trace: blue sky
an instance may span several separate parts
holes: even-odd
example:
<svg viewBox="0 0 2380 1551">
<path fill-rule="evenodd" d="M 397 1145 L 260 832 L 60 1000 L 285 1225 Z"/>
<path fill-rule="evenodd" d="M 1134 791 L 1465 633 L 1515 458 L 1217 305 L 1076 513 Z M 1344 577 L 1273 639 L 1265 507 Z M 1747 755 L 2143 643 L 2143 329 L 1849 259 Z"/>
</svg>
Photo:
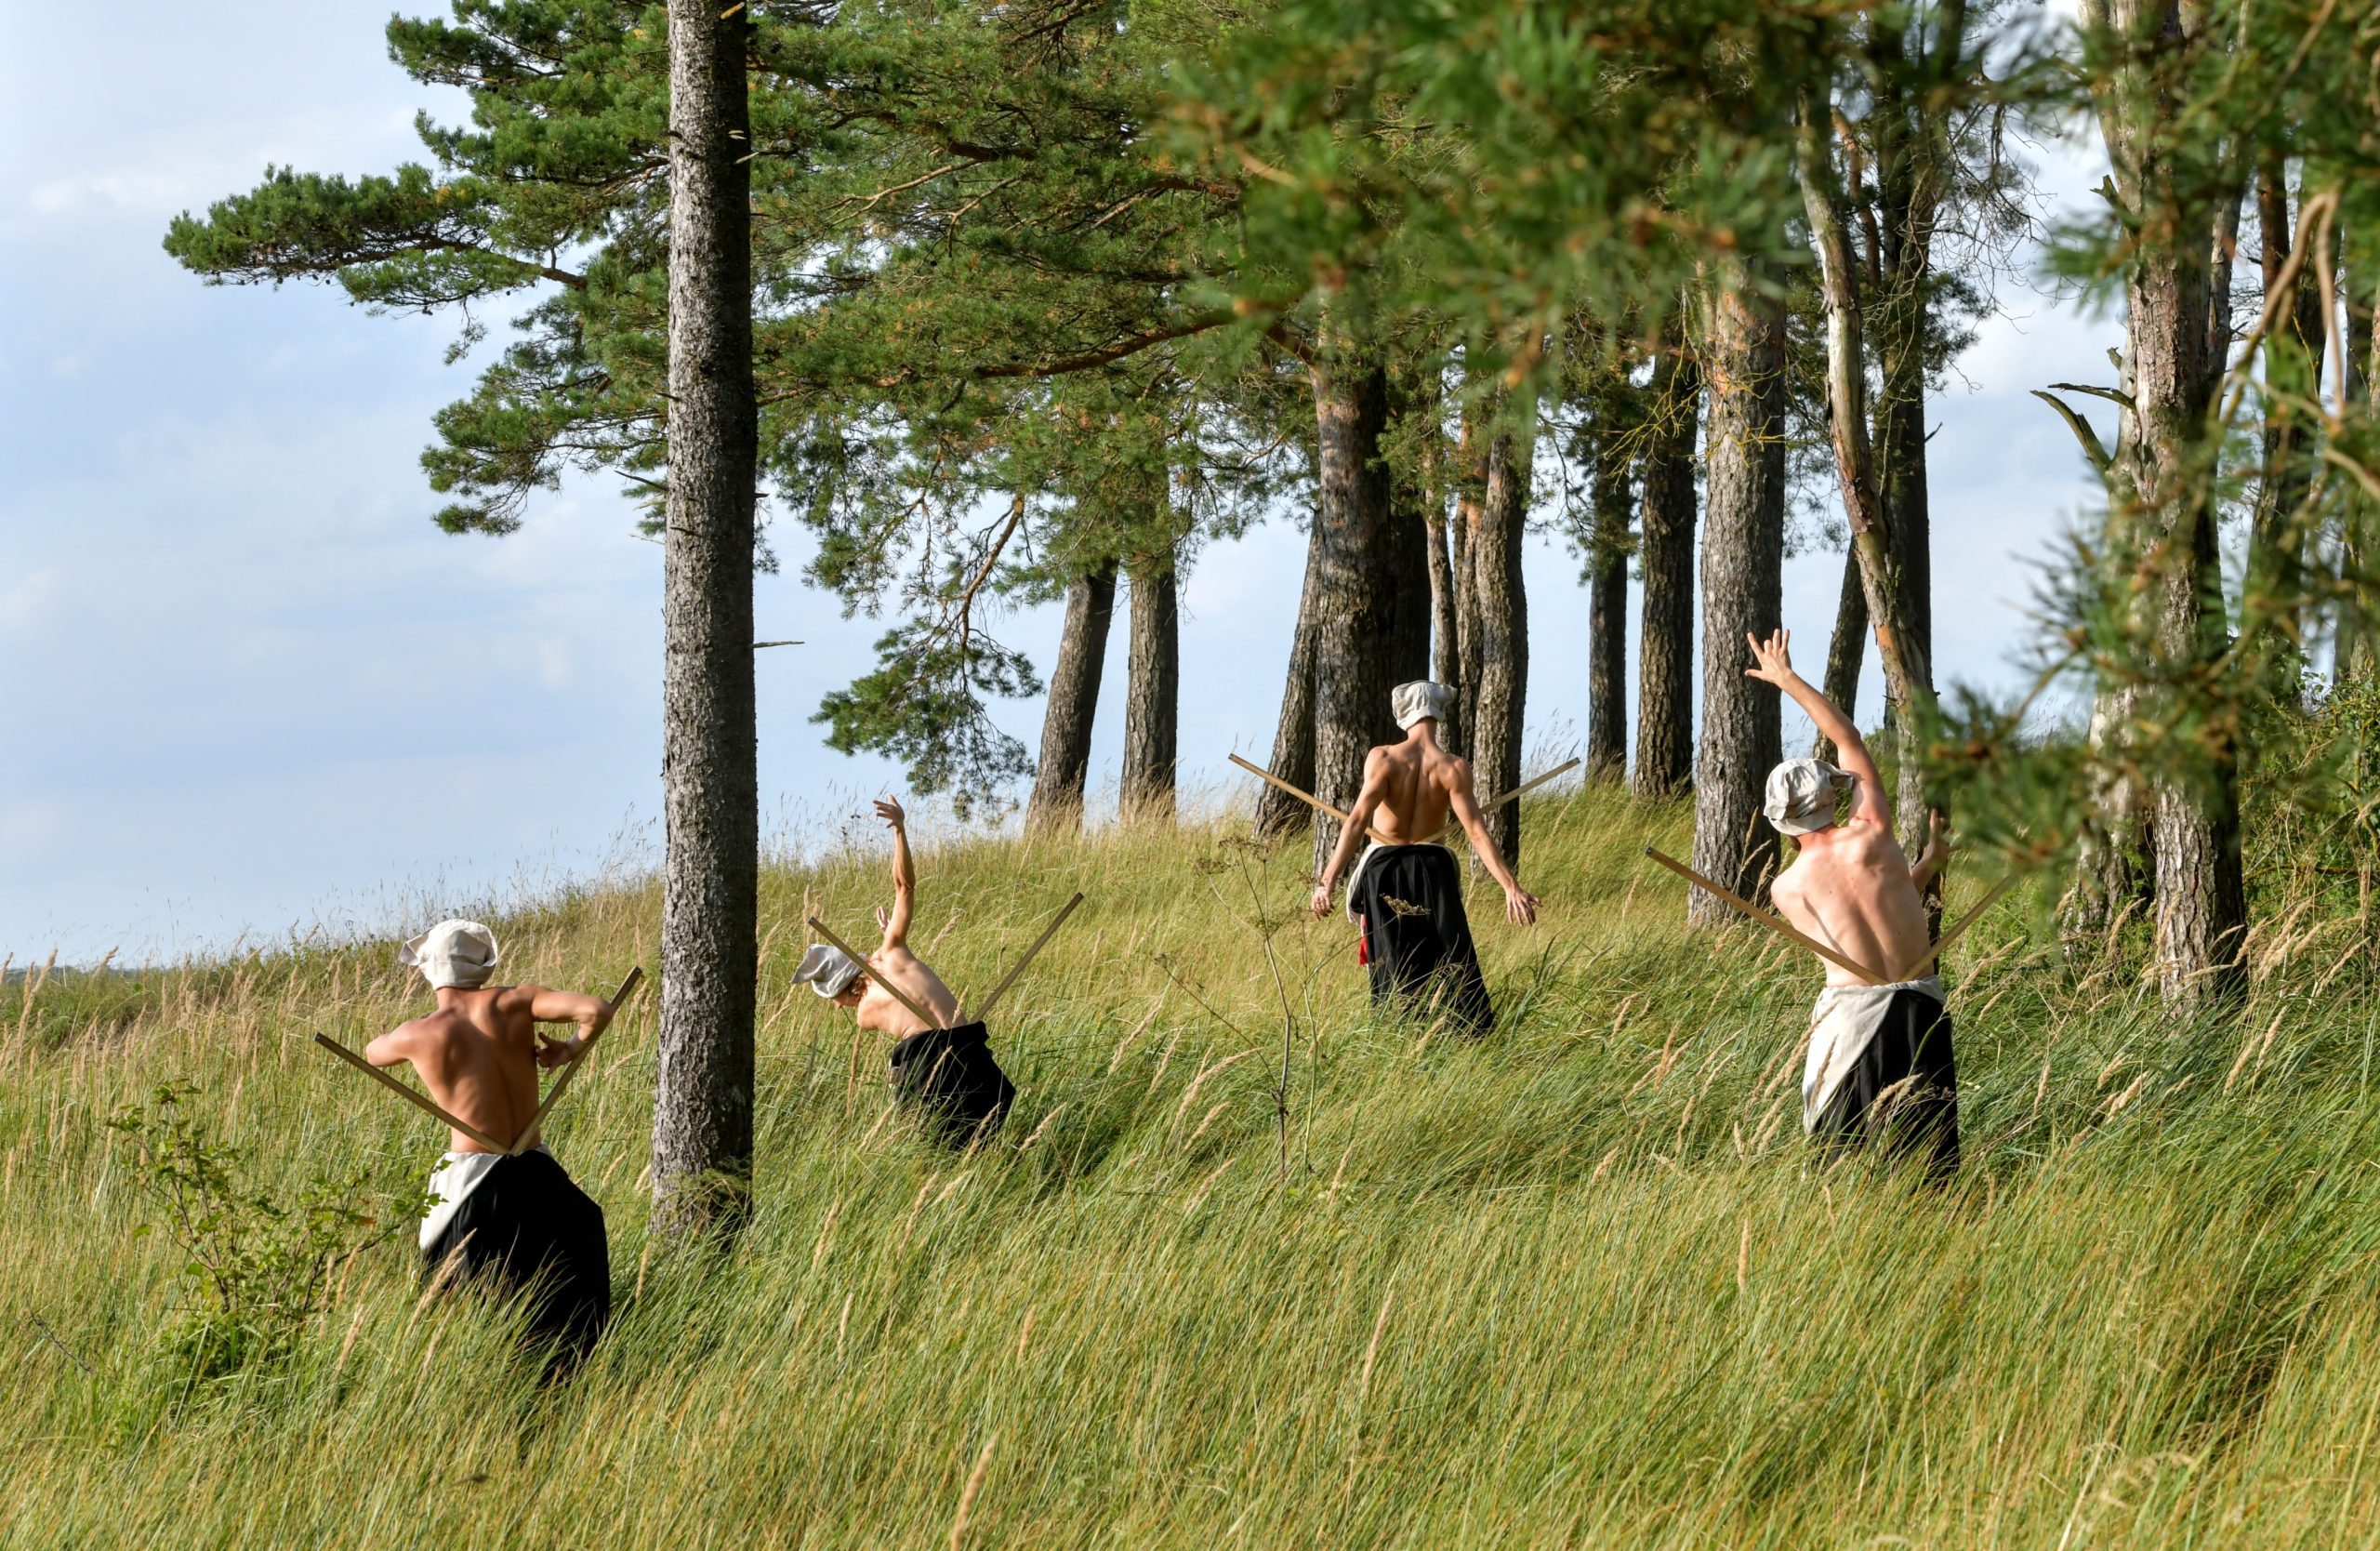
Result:
<svg viewBox="0 0 2380 1551">
<path fill-rule="evenodd" d="M 443 365 L 447 321 L 365 314 L 325 287 L 205 288 L 160 250 L 167 219 L 254 183 L 269 163 L 357 174 L 417 155 L 413 113 L 459 113 L 387 62 L 377 9 L 268 1 L 208 8 L 136 3 L 24 11 L 0 73 L 0 283 L 16 302 L 0 343 L 7 482 L 0 513 L 0 953 L 88 961 L 113 946 L 130 962 L 323 930 L 380 929 L 648 856 L 659 795 L 659 558 L 610 481 L 581 481 L 537 503 L 522 532 L 502 541 L 442 535 L 417 459 L 434 409 L 467 390 L 471 365 Z M 2094 494 L 2069 435 L 2027 389 L 2104 377 L 2113 329 L 2015 284 L 1933 416 L 1938 672 L 2004 688 L 2016 680 L 2029 569 Z M 1182 738 L 1187 784 L 1222 790 L 1232 750 L 1265 757 L 1302 570 L 1303 535 L 1285 518 L 1203 555 L 1184 591 Z M 759 579 L 760 635 L 807 640 L 759 660 L 763 822 L 781 846 L 828 837 L 899 771 L 826 750 L 808 719 L 822 695 L 865 669 L 880 628 L 800 584 L 801 545 L 780 528 L 784 574 Z M 1530 546 L 1532 744 L 1563 752 L 1584 721 L 1584 627 L 1575 559 L 1552 538 Z M 1818 552 L 1788 563 L 1785 616 L 1815 665 L 1831 621 L 1840 557 Z M 1113 789 L 1125 643 L 1118 617 L 1100 717 L 1093 780 Z M 1059 627 L 1054 607 L 1003 621 L 1000 631 L 1047 669 Z M 2088 147 L 2047 156 L 2061 203 L 2096 181 Z M 1040 717 L 1038 704 L 1007 707 L 1001 720 L 1031 744 Z"/>
</svg>

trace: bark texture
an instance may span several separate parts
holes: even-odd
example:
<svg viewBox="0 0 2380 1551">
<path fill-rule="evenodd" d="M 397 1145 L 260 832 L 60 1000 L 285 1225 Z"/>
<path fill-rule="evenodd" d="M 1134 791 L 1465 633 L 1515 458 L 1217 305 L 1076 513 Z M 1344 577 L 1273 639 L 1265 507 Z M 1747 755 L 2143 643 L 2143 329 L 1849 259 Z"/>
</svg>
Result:
<svg viewBox="0 0 2380 1551">
<path fill-rule="evenodd" d="M 1315 523 L 1314 784 L 1310 790 L 1343 811 L 1355 802 L 1369 749 L 1395 732 L 1389 706 L 1388 656 L 1382 648 L 1395 622 L 1390 475 L 1380 451 L 1388 413 L 1386 375 L 1379 365 L 1339 339 L 1327 341 L 1311 372 L 1318 431 L 1318 484 Z M 1314 829 L 1317 874 L 1338 839 L 1338 823 L 1316 813 Z"/>
<path fill-rule="evenodd" d="M 1694 864 L 1698 870 L 1755 900 L 1764 900 L 1778 857 L 1778 842 L 1760 809 L 1765 776 L 1781 757 L 1779 693 L 1745 676 L 1748 636 L 1776 630 L 1781 614 L 1781 565 L 1786 500 L 1784 423 L 1786 333 L 1781 304 L 1747 283 L 1719 288 L 1711 304 L 1705 371 L 1711 386 L 1706 452 L 1708 487 L 1700 575 L 1702 596 L 1702 722 L 1697 754 Z M 1688 889 L 1688 920 L 1702 926 L 1741 920 L 1727 906 L 1698 889 Z"/>
<path fill-rule="evenodd" d="M 1309 538 L 1308 559 L 1268 769 L 1280 778 L 1309 790 L 1313 789 L 1315 745 L 1315 664 L 1319 634 L 1320 536 L 1318 524 Z M 1311 820 L 1313 812 L 1304 802 L 1269 784 L 1260 784 L 1254 829 L 1259 839 L 1270 840 L 1299 830 Z"/>
<path fill-rule="evenodd" d="M 2096 106 L 2118 193 L 2140 238 L 2124 276 L 2133 410 L 2109 471 L 2110 521 L 2121 551 L 2139 556 L 2135 589 L 2158 671 L 2142 709 L 2152 723 L 2187 713 L 2170 685 L 2212 669 L 2228 644 L 2215 540 L 2207 411 L 2216 375 L 2207 357 L 2210 256 L 2216 211 L 2204 192 L 2174 177 L 2167 152 L 2184 127 L 2167 60 L 2178 49 L 2220 46 L 2190 33 L 2206 16 L 2174 0 L 2085 0 L 2083 18 L 2116 61 L 2100 78 Z M 2171 1009 L 2194 1010 L 2243 992 L 2245 918 L 2236 778 L 2236 731 L 2219 709 L 2204 715 L 2189 745 L 2151 750 L 2149 818 L 2155 874 L 2155 969 L 2162 995 Z"/>
<path fill-rule="evenodd" d="M 1121 815 L 1129 821 L 1171 821 L 1176 812 L 1177 738 L 1180 669 L 1178 590 L 1174 553 L 1170 549 L 1144 559 L 1130 571 L 1130 642 L 1121 786 Z"/>
<path fill-rule="evenodd" d="M 1634 790 L 1644 797 L 1668 797 L 1691 784 L 1693 757 L 1693 686 L 1694 552 L 1698 508 L 1693 462 L 1701 397 L 1700 368 L 1686 345 L 1682 323 L 1673 323 L 1663 333 L 1665 357 L 1658 375 L 1644 476 L 1640 524 L 1643 586 L 1639 627 L 1638 727 Z"/>
<path fill-rule="evenodd" d="M 1847 547 L 1845 551 L 1836 613 L 1821 689 L 1824 696 L 1857 725 L 1857 691 L 1864 665 L 1868 613 L 1858 552 Z M 1821 733 L 1814 738 L 1812 757 L 1831 762 L 1838 756 L 1834 744 Z"/>
<path fill-rule="evenodd" d="M 659 1027 L 652 1169 L 656 1232 L 681 1238 L 738 1230 L 748 1213 L 752 1169 L 758 843 L 757 752 L 752 643 L 757 410 L 752 371 L 746 17 L 704 0 L 670 0 L 669 12 L 671 192 L 668 267 L 668 479 L 665 547 L 664 806 L 666 830 Z"/>
<path fill-rule="evenodd" d="M 1526 425 L 1496 433 L 1488 444 L 1485 484 L 1474 510 L 1476 522 L 1468 542 L 1471 632 L 1465 643 L 1471 760 L 1475 789 L 1483 803 L 1516 788 L 1521 779 L 1527 668 L 1527 603 L 1522 567 L 1522 546 L 1529 495 L 1534 427 Z M 1514 802 L 1488 814 L 1486 824 L 1509 865 L 1518 868 L 1521 844 L 1521 804 Z"/>
<path fill-rule="evenodd" d="M 1068 587 L 1059 655 L 1050 680 L 1036 780 L 1027 809 L 1025 826 L 1029 833 L 1073 833 L 1080 828 L 1094 722 L 1116 591 L 1116 568 L 1112 561 L 1075 579 Z"/>
<path fill-rule="evenodd" d="M 1431 521 L 1427 484 L 1421 470 L 1392 471 L 1388 577 L 1392 614 L 1391 632 L 1383 645 L 1390 685 L 1430 678 L 1434 595 L 1429 547 Z M 1395 417 L 1435 415 L 1435 402 L 1410 392 L 1392 392 L 1391 414 Z"/>
<path fill-rule="evenodd" d="M 1629 530 L 1633 496 L 1633 451 L 1641 433 L 1642 412 L 1630 387 L 1615 371 L 1605 375 L 1592 404 L 1592 516 L 1588 550 L 1589 610 L 1587 653 L 1588 724 L 1583 759 L 1587 781 L 1619 783 L 1626 775 L 1626 615 L 1629 561 L 1634 544 Z"/>
<path fill-rule="evenodd" d="M 2251 537 L 2249 572 L 2250 607 L 2281 630 L 2284 645 L 2269 667 L 2270 693 L 2297 704 L 2307 622 L 2299 608 L 2274 605 L 2257 593 L 2296 597 L 2305 592 L 2306 538 L 2297 518 L 2312 484 L 2318 421 L 2284 397 L 2267 396 L 2262 432 L 2262 461 Z M 2323 325 L 2318 267 L 2310 252 L 2300 261 L 2289 299 L 2264 345 L 2267 382 L 2309 399 L 2316 397 L 2329 335 Z M 2292 206 L 2283 166 L 2276 155 L 2258 167 L 2255 191 L 2262 238 L 2261 268 L 2265 292 L 2270 296 L 2296 247 L 2312 240 L 2302 217 L 2293 235 Z M 2221 377 L 2223 360 L 2217 355 L 2205 365 L 2211 381 Z"/>
</svg>

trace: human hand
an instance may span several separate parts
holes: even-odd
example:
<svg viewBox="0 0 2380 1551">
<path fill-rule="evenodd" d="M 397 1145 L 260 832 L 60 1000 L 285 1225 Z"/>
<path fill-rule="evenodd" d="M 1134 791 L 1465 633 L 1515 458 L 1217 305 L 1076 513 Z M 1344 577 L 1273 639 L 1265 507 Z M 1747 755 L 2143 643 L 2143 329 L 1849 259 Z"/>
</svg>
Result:
<svg viewBox="0 0 2380 1551">
<path fill-rule="evenodd" d="M 1310 906 L 1313 915 L 1318 919 L 1326 918 L 1331 911 L 1333 888 L 1328 883 L 1316 885 L 1311 897 Z"/>
<path fill-rule="evenodd" d="M 905 829 L 906 815 L 901 804 L 895 800 L 888 798 L 875 800 L 874 804 L 877 815 L 897 831 Z"/>
<path fill-rule="evenodd" d="M 1790 659 L 1790 630 L 1778 629 L 1765 643 L 1753 634 L 1746 637 L 1758 665 L 1745 670 L 1747 677 L 1783 688 L 1796 676 Z"/>
<path fill-rule="evenodd" d="M 1505 889 L 1506 911 L 1508 921 L 1516 925 L 1533 925 L 1540 901 L 1537 896 L 1514 885 Z"/>
<path fill-rule="evenodd" d="M 879 905 L 874 908 L 874 918 L 880 931 L 890 931 L 890 914 L 886 907 Z"/>
<path fill-rule="evenodd" d="M 549 1035 L 539 1034 L 539 1047 L 536 1054 L 536 1062 L 540 1068 L 554 1069 L 567 1063 L 582 1045 L 582 1039 L 560 1040 Z"/>
</svg>

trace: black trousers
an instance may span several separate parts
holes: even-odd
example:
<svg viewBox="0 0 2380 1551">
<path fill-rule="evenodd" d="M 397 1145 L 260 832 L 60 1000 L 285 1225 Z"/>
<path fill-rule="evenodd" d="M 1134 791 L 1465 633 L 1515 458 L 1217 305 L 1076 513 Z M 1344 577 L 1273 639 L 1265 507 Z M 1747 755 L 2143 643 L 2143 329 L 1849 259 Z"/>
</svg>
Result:
<svg viewBox="0 0 2380 1551">
<path fill-rule="evenodd" d="M 1916 1153 L 1925 1157 L 1928 1176 L 1940 1183 L 1956 1173 L 1960 1160 L 1952 1022 L 1942 1002 L 1921 991 L 1906 988 L 1894 993 L 1882 1023 L 1821 1113 L 1813 1134 L 1837 1147 L 1872 1140 L 1895 1156 Z"/>
<path fill-rule="evenodd" d="M 452 1256 L 459 1260 L 457 1279 L 505 1292 L 528 1294 L 531 1339 L 553 1344 L 558 1360 L 571 1366 L 590 1350 L 608 1320 L 612 1297 L 607 1238 L 602 1208 L 575 1184 L 552 1157 L 536 1151 L 500 1159 L 490 1167 L 424 1254 L 426 1269 L 435 1275 Z"/>
<path fill-rule="evenodd" d="M 1443 1012 L 1456 1031 L 1473 1037 L 1488 1034 L 1496 1020 L 1463 906 L 1459 864 L 1449 849 L 1436 844 L 1382 846 L 1372 852 L 1357 880 L 1351 903 L 1365 921 L 1365 946 L 1374 1002 L 1403 1001 L 1425 1016 Z"/>
<path fill-rule="evenodd" d="M 924 1030 L 898 1041 L 889 1054 L 895 1093 L 924 1111 L 930 1129 L 947 1145 L 962 1147 L 996 1133 L 1013 1101 L 1015 1089 L 988 1050 L 986 1027 L 980 1020 L 950 1028 Z"/>
</svg>

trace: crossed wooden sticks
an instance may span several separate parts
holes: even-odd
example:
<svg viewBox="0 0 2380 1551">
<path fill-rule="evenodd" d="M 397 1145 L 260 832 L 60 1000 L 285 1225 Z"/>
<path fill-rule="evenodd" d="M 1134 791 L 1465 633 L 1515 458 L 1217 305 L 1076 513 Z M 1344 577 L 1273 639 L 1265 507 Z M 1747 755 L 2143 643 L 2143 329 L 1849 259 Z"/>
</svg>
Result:
<svg viewBox="0 0 2380 1551">
<path fill-rule="evenodd" d="M 533 1116 L 510 1144 L 502 1143 L 459 1119 L 425 1095 L 366 1061 L 364 1057 L 317 1030 L 312 1037 L 317 1043 L 399 1096 L 495 1153 L 516 1157 L 535 1144 L 542 1121 L 571 1083 L 579 1064 L 610 1025 L 588 1037 L 562 1066 Z M 641 984 L 644 972 L 633 966 L 610 1001 L 614 1021 Z"/>
<path fill-rule="evenodd" d="M 962 1005 L 959 1023 L 985 1020 L 1003 996 L 1085 897 L 1079 890 L 1070 897 L 979 1007 L 972 1010 L 972 1016 Z M 880 974 L 871 978 L 930 1029 L 942 1027 L 932 1014 Z M 828 943 L 856 963 L 866 964 L 866 957 L 848 946 L 814 914 L 808 917 L 806 922 Z"/>
<path fill-rule="evenodd" d="M 1263 780 L 1303 801 L 1320 812 L 1339 820 L 1342 825 L 1349 820 L 1351 815 L 1333 806 L 1302 789 L 1236 755 L 1227 756 L 1231 762 Z M 1482 808 L 1483 816 L 1514 801 L 1527 792 L 1575 768 L 1581 762 L 1575 758 L 1522 784 Z M 1374 840 L 1385 844 L 1399 843 L 1367 826 L 1367 833 Z"/>
<path fill-rule="evenodd" d="M 1765 911 L 1699 872 L 1648 845 L 1645 855 L 1725 902 L 1748 918 L 1781 935 L 1875 986 L 1906 982 L 1934 964 L 1948 948 L 2018 881 L 2016 873 L 2003 879 L 1969 913 L 1948 929 L 1919 959 L 1892 976 L 1881 974 L 1802 933 L 1770 911 Z"/>
</svg>

